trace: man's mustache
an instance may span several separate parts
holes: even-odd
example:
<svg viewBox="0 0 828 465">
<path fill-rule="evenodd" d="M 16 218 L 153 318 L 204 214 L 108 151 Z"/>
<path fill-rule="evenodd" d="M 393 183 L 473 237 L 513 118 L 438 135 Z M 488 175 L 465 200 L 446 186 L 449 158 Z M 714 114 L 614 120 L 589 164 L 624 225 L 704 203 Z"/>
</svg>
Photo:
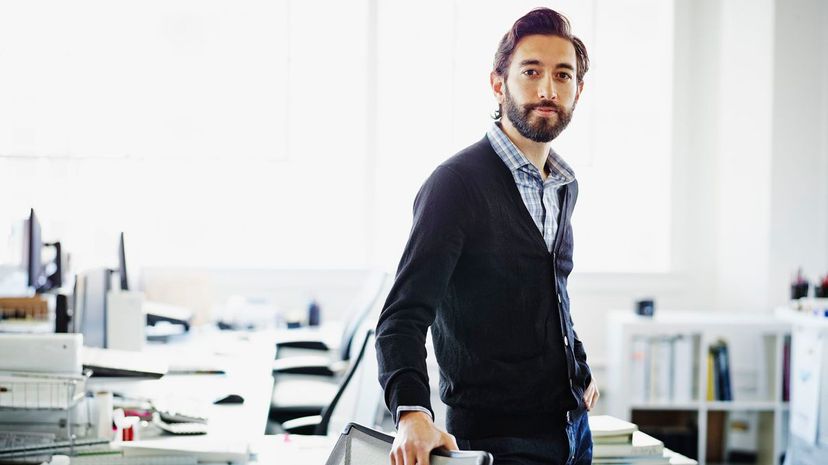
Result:
<svg viewBox="0 0 828 465">
<path fill-rule="evenodd" d="M 528 104 L 524 105 L 525 110 L 530 111 L 540 107 L 551 108 L 556 112 L 559 113 L 561 112 L 560 106 L 554 102 L 549 100 L 544 100 L 538 103 Z"/>
</svg>

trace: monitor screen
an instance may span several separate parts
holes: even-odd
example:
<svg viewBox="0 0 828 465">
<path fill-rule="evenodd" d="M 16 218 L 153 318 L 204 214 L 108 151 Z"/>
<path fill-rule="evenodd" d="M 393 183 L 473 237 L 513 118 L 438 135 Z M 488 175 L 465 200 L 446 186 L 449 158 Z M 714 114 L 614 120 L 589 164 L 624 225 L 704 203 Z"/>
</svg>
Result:
<svg viewBox="0 0 828 465">
<path fill-rule="evenodd" d="M 110 270 L 103 268 L 86 271 L 78 275 L 76 281 L 73 319 L 75 332 L 83 333 L 84 339 L 84 346 L 107 348 L 106 326 L 107 322 L 106 307 L 106 297 L 110 287 Z"/>
<path fill-rule="evenodd" d="M 29 217 L 26 222 L 25 261 L 27 265 L 28 280 L 27 285 L 36 289 L 41 288 L 46 282 L 46 278 L 43 267 L 41 254 L 43 246 L 41 235 L 41 228 L 35 212 L 31 208 Z"/>
<path fill-rule="evenodd" d="M 120 284 L 120 288 L 125 291 L 129 290 L 128 287 L 128 282 L 125 252 L 124 238 L 124 234 L 122 231 L 120 234 L 119 247 L 119 263 L 118 268 Z"/>
</svg>

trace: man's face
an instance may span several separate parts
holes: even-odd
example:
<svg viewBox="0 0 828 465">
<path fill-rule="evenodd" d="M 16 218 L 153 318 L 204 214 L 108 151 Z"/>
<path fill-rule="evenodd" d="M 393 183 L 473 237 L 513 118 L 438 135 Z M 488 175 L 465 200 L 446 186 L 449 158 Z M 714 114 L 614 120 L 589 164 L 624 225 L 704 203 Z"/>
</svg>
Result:
<svg viewBox="0 0 828 465">
<path fill-rule="evenodd" d="M 576 50 L 570 41 L 556 36 L 540 35 L 531 35 L 522 39 L 514 51 L 506 79 L 493 74 L 492 85 L 505 116 L 523 137 L 538 142 L 544 143 L 555 139 L 570 121 L 582 87 L 576 80 Z"/>
</svg>

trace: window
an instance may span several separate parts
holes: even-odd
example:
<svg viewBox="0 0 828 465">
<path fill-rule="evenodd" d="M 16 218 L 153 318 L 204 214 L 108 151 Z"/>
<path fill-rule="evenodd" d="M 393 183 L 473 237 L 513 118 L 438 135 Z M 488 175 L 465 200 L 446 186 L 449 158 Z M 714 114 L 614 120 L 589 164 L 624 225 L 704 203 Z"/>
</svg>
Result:
<svg viewBox="0 0 828 465">
<path fill-rule="evenodd" d="M 39 211 L 47 238 L 66 241 L 76 268 L 113 264 L 118 231 L 125 230 L 137 264 L 248 267 L 396 267 L 411 225 L 411 207 L 418 187 L 439 162 L 485 135 L 495 104 L 487 80 L 497 42 L 514 20 L 537 4 L 524 1 L 425 0 L 416 4 L 381 0 L 341 2 L 178 0 L 132 4 L 87 0 L 79 2 L 5 2 L 0 15 L 0 196 L 0 227 L 24 216 L 31 205 Z M 672 3 L 653 0 L 606 2 L 572 0 L 546 3 L 568 15 L 590 51 L 592 67 L 573 121 L 555 147 L 573 165 L 582 185 L 575 219 L 577 272 L 661 272 L 670 271 L 670 171 L 672 104 Z"/>
<path fill-rule="evenodd" d="M 672 3 L 655 0 L 615 2 L 558 1 L 549 5 L 569 17 L 576 35 L 586 42 L 592 64 L 585 80 L 585 89 L 570 125 L 553 146 L 574 167 L 580 183 L 579 204 L 573 219 L 576 237 L 576 272 L 666 272 L 670 270 L 670 177 L 672 102 Z M 484 135 L 496 106 L 488 82 L 497 43 L 515 20 L 537 5 L 532 2 L 464 1 L 447 2 L 435 0 L 404 6 L 380 1 L 378 207 L 381 213 L 380 256 L 399 259 L 400 238 L 405 237 L 411 222 L 411 206 L 416 191 L 437 164 Z"/>
</svg>

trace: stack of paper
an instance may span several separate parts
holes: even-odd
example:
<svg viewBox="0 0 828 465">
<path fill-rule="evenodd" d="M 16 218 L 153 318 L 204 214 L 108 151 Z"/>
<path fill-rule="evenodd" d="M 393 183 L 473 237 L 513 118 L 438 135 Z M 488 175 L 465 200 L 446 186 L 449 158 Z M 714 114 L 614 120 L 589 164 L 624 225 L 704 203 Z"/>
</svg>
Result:
<svg viewBox="0 0 828 465">
<path fill-rule="evenodd" d="M 225 463 L 230 462 L 238 464 L 246 464 L 250 457 L 249 443 L 242 441 L 223 440 L 205 436 L 183 436 L 169 438 L 124 442 L 120 444 L 124 456 L 128 457 L 139 456 L 145 457 L 162 456 L 195 456 L 199 463 Z"/>
<path fill-rule="evenodd" d="M 620 465 L 670 465 L 670 458 L 665 456 L 662 442 L 638 430 L 637 425 L 609 416 L 590 416 L 589 423 L 593 438 L 593 464 Z"/>
</svg>

